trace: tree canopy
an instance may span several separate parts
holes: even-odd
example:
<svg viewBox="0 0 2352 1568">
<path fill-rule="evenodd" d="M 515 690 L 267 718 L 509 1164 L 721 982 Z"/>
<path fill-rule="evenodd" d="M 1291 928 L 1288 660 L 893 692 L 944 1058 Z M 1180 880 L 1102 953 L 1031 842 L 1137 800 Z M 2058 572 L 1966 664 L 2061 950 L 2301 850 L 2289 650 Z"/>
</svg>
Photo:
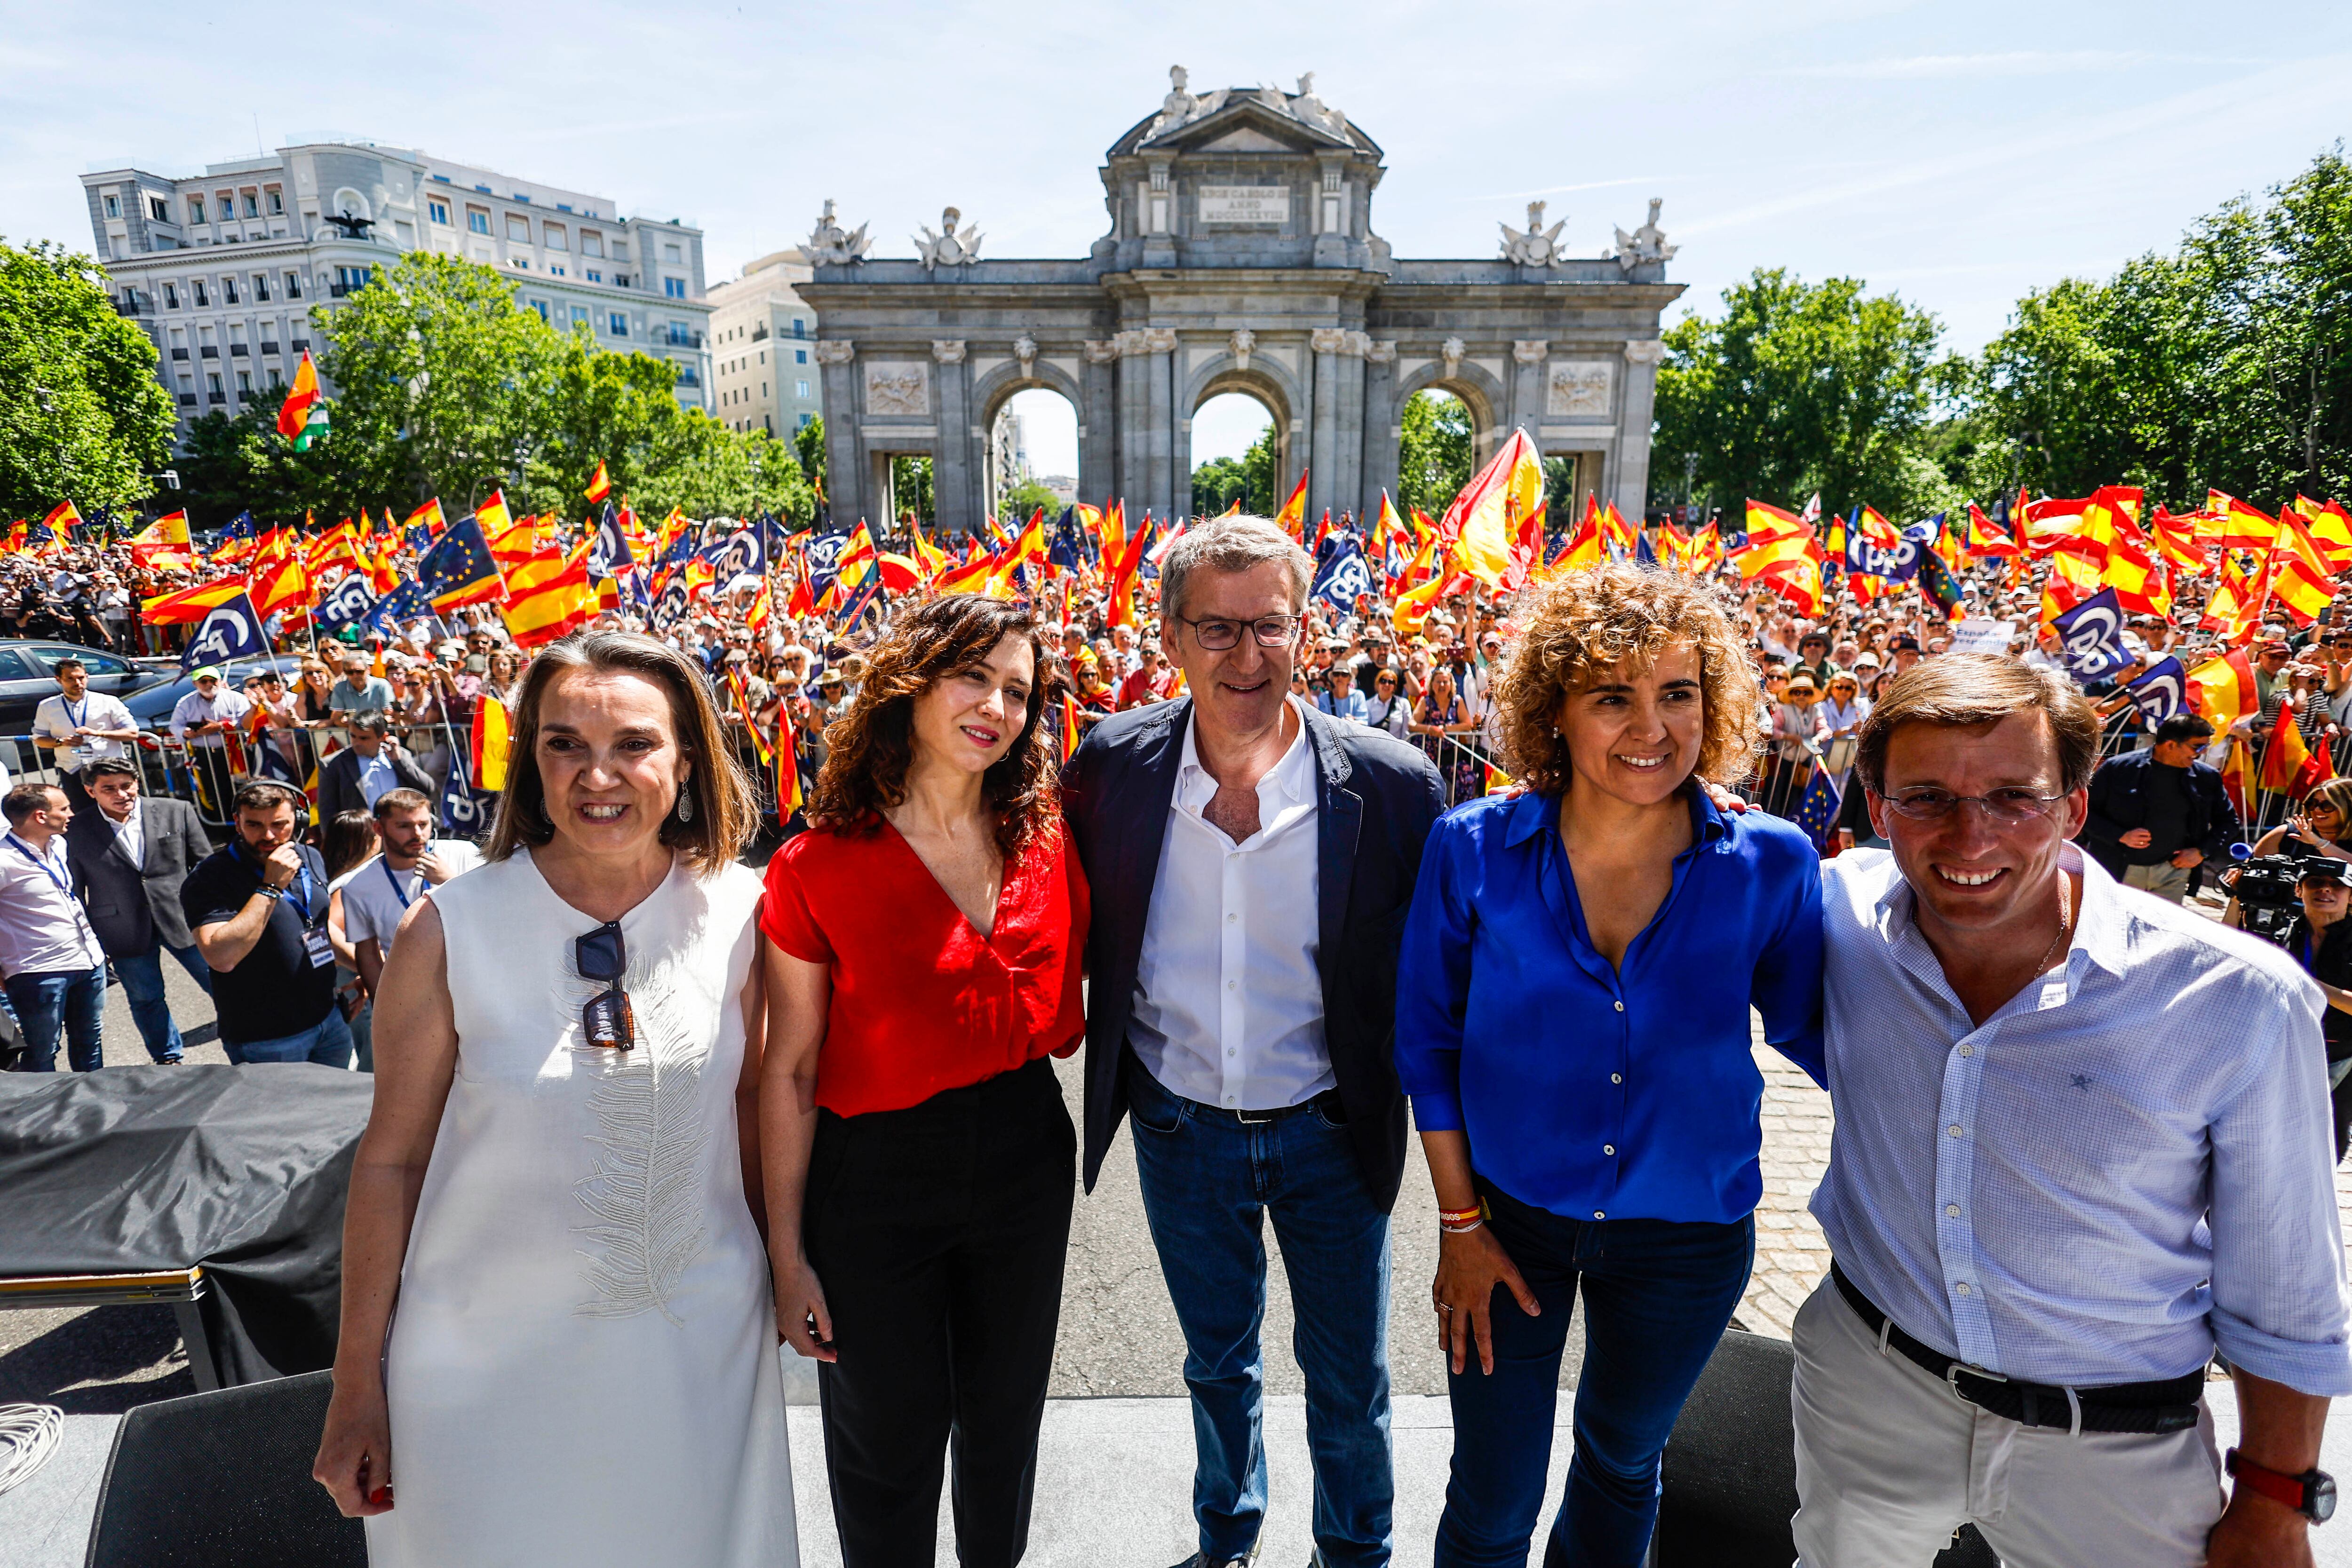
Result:
<svg viewBox="0 0 2352 1568">
<path fill-rule="evenodd" d="M 1405 512 L 1416 507 L 1437 518 L 1474 474 L 1473 426 L 1467 405 L 1449 394 L 1423 390 L 1408 398 L 1402 414 L 1397 506 Z"/>
<path fill-rule="evenodd" d="M 155 489 L 151 474 L 165 466 L 175 424 L 173 399 L 157 379 L 155 342 L 116 310 L 103 270 L 94 258 L 44 241 L 20 249 L 0 240 L 0 520 L 42 516 L 61 500 L 71 500 L 85 512 L 131 510 Z"/>
</svg>

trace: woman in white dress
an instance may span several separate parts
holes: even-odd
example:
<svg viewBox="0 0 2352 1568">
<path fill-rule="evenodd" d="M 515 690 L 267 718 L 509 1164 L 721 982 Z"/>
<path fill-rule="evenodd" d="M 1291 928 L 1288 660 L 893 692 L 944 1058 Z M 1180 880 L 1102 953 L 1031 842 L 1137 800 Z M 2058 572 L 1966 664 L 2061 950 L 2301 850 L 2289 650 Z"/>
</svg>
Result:
<svg viewBox="0 0 2352 1568">
<path fill-rule="evenodd" d="M 765 1024 L 754 918 L 761 882 L 732 858 L 754 826 L 753 801 L 701 678 L 675 652 L 644 637 L 599 631 L 564 639 L 535 658 L 518 695 L 510 775 L 484 867 L 434 889 L 404 917 L 375 1013 L 375 1105 L 351 1176 L 336 1382 L 315 1472 L 345 1514 L 366 1517 L 373 1568 L 689 1563 L 700 1568 L 792 1568 L 798 1557 L 776 1331 L 761 1224 L 756 1106 Z"/>
</svg>

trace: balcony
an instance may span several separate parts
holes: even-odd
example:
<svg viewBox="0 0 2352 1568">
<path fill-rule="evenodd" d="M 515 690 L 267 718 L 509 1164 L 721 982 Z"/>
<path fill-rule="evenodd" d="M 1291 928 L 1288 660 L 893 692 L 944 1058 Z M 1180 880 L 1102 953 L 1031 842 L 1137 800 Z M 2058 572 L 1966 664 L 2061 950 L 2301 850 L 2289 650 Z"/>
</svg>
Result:
<svg viewBox="0 0 2352 1568">
<path fill-rule="evenodd" d="M 765 323 L 755 325 L 751 334 L 751 342 L 760 342 L 767 340 L 771 336 L 769 328 Z"/>
<path fill-rule="evenodd" d="M 302 339 L 294 339 L 291 343 L 292 352 L 299 353 L 308 352 L 310 347 L 309 341 Z"/>
<path fill-rule="evenodd" d="M 217 347 L 214 345 L 202 345 L 199 350 L 200 358 L 210 360 L 219 358 Z"/>
<path fill-rule="evenodd" d="M 175 361 L 184 363 L 189 360 L 189 351 L 184 347 L 173 347 L 171 351 L 171 357 Z"/>
<path fill-rule="evenodd" d="M 227 402 L 226 394 L 220 392 L 214 392 L 207 395 L 207 400 L 211 405 L 224 405 Z"/>
<path fill-rule="evenodd" d="M 144 308 L 135 292 L 127 289 L 115 302 L 115 308 L 119 315 L 125 317 L 134 317 L 140 315 Z"/>
<path fill-rule="evenodd" d="M 279 353 L 279 346 L 277 342 L 264 340 L 259 346 L 260 352 L 265 354 L 274 355 Z"/>
<path fill-rule="evenodd" d="M 698 369 L 690 366 L 685 366 L 680 369 L 677 381 L 678 385 L 686 387 L 698 387 L 700 384 Z"/>
<path fill-rule="evenodd" d="M 353 290 L 353 286 L 341 282 L 334 282 L 328 285 L 328 295 L 333 299 L 344 299 Z"/>
<path fill-rule="evenodd" d="M 248 353 L 247 344 L 237 342 L 230 345 L 230 353 L 232 357 L 247 357 Z"/>
<path fill-rule="evenodd" d="M 704 336 L 703 332 L 673 325 L 667 328 L 659 341 L 672 346 L 702 348 Z"/>
<path fill-rule="evenodd" d="M 796 320 L 793 323 L 793 336 L 796 339 L 804 340 L 809 336 L 805 321 Z"/>
<path fill-rule="evenodd" d="M 183 406 L 193 407 L 196 405 L 197 400 L 195 394 L 184 392 L 177 395 L 177 403 Z"/>
</svg>

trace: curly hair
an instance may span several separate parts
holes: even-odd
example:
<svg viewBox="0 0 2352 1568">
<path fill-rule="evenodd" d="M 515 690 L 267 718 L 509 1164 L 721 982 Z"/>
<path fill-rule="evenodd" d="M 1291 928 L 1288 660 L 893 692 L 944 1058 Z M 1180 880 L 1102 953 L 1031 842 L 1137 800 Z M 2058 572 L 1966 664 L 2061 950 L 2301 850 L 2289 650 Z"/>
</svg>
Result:
<svg viewBox="0 0 2352 1568">
<path fill-rule="evenodd" d="M 1699 655 L 1703 726 L 1696 776 L 1728 785 L 1744 777 L 1751 765 L 1759 699 L 1754 677 L 1724 607 L 1709 589 L 1691 579 L 1622 563 L 1567 573 L 1524 597 L 1518 613 L 1519 633 L 1495 691 L 1499 735 L 1513 780 L 1541 795 L 1558 795 L 1568 789 L 1572 772 L 1566 741 L 1555 728 L 1561 700 L 1623 664 L 1643 671 L 1667 647 L 1688 643 Z"/>
<path fill-rule="evenodd" d="M 806 812 L 811 826 L 841 834 L 866 835 L 879 831 L 885 810 L 903 803 L 913 746 L 912 721 L 915 700 L 945 679 L 982 666 L 1005 637 L 1024 637 L 1032 648 L 1036 668 L 1019 735 L 1007 753 L 982 774 L 982 798 L 997 817 L 997 846 L 1008 858 L 1057 823 L 1060 809 L 1054 739 L 1042 722 L 1047 702 L 1067 692 L 1067 677 L 1038 623 L 1023 608 L 984 594 L 947 595 L 898 613 L 884 637 L 868 653 L 861 687 L 847 713 L 825 729 L 826 757 Z"/>
</svg>

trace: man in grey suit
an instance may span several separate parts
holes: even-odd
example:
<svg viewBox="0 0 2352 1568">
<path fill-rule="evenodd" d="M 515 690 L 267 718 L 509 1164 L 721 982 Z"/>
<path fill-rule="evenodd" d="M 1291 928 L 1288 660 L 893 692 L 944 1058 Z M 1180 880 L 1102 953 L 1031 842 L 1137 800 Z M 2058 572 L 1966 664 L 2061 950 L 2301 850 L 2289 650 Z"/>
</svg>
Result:
<svg viewBox="0 0 2352 1568">
<path fill-rule="evenodd" d="M 211 854 L 214 848 L 191 805 L 169 797 L 142 798 L 137 767 L 126 759 L 92 761 L 83 771 L 96 811 L 77 812 L 64 835 L 75 890 L 121 984 L 131 1015 L 152 1060 L 175 1064 L 183 1060 L 183 1041 L 166 1001 L 161 961 L 166 951 L 209 993 L 211 973 L 194 945 L 178 896 L 189 869 Z"/>
</svg>

